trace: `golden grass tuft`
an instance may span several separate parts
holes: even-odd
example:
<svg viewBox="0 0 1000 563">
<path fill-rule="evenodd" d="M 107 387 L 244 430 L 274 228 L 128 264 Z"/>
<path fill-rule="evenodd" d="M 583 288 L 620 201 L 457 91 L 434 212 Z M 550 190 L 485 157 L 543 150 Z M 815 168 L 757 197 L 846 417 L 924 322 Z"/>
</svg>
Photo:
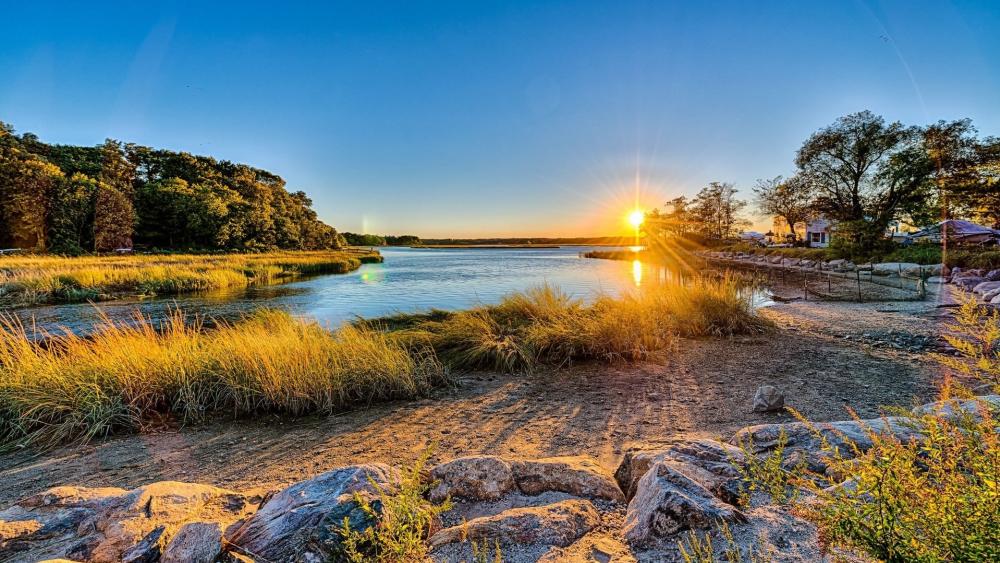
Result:
<svg viewBox="0 0 1000 563">
<path fill-rule="evenodd" d="M 510 295 L 498 304 L 449 314 L 438 312 L 433 314 L 401 315 L 359 322 L 358 326 L 381 329 L 408 344 L 430 345 L 444 362 L 455 369 L 490 369 L 510 373 L 531 371 L 540 365 L 563 365 L 579 360 L 630 361 L 642 360 L 668 347 L 676 336 L 726 336 L 761 333 L 771 324 L 755 314 L 748 294 L 737 280 L 727 277 L 720 280 L 696 280 L 688 283 L 659 286 L 617 298 L 602 296 L 588 306 L 547 285 Z"/>
<path fill-rule="evenodd" d="M 173 294 L 271 284 L 303 275 L 345 273 L 355 270 L 363 263 L 382 261 L 379 254 L 366 251 L 344 250 L 332 251 L 274 252 L 254 254 L 179 254 L 67 257 L 44 255 L 22 255 L 0 256 L 0 305 L 17 306 L 51 302 L 77 302 L 124 294 L 142 295 Z"/>
<path fill-rule="evenodd" d="M 89 439 L 121 430 L 139 430 L 166 415 L 183 422 L 198 421 L 215 412 L 238 416 L 268 412 L 293 414 L 329 413 L 373 401 L 420 396 L 447 379 L 447 374 L 430 350 L 409 349 L 380 332 L 350 326 L 333 332 L 280 311 L 261 311 L 241 322 L 203 331 L 197 322 L 187 323 L 179 312 L 160 326 L 140 317 L 135 323 L 107 323 L 89 339 L 69 334 L 33 341 L 22 326 L 9 320 L 0 327 L 0 441 L 10 444 L 52 445 L 74 439 Z"/>
</svg>

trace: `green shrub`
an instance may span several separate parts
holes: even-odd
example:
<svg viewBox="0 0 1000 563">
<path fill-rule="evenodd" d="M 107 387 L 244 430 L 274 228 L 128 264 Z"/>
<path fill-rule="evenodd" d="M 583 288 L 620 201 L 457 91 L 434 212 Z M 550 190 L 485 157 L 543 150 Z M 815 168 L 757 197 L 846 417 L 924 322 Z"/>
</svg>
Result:
<svg viewBox="0 0 1000 563">
<path fill-rule="evenodd" d="M 798 483 L 813 493 L 818 502 L 801 505 L 806 515 L 815 520 L 828 540 L 866 553 L 886 562 L 923 561 L 1000 561 L 1000 436 L 997 431 L 998 422 L 988 402 L 972 398 L 971 392 L 949 379 L 942 388 L 941 399 L 966 398 L 976 409 L 955 415 L 934 411 L 911 419 L 919 437 L 907 440 L 867 430 L 873 446 L 853 459 L 846 459 L 826 445 L 830 468 L 825 475 L 808 475 Z M 962 354 L 962 358 L 941 358 L 962 375 L 975 377 L 992 387 L 993 392 L 1000 391 L 1000 313 L 987 313 L 971 299 L 964 303 L 948 338 Z M 826 475 L 850 476 L 846 483 L 836 483 Z"/>
<path fill-rule="evenodd" d="M 350 518 L 346 516 L 338 531 L 342 539 L 345 558 L 352 563 L 380 562 L 389 563 L 419 562 L 428 560 L 427 537 L 441 514 L 453 508 L 449 498 L 441 504 L 433 504 L 424 497 L 433 484 L 425 484 L 422 477 L 426 463 L 432 451 L 428 448 L 413 466 L 405 471 L 399 487 L 388 491 L 371 480 L 371 485 L 377 490 L 378 501 L 372 501 L 355 492 L 355 501 L 375 524 L 361 530 L 351 529 Z"/>
</svg>

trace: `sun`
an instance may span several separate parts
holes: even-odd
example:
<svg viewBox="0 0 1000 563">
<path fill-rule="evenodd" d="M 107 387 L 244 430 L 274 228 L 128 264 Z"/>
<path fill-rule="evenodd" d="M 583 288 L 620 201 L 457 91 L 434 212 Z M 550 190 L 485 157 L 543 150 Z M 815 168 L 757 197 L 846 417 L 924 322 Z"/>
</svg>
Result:
<svg viewBox="0 0 1000 563">
<path fill-rule="evenodd" d="M 644 213 L 638 209 L 631 212 L 628 216 L 628 221 L 633 227 L 638 228 L 644 221 Z"/>
</svg>

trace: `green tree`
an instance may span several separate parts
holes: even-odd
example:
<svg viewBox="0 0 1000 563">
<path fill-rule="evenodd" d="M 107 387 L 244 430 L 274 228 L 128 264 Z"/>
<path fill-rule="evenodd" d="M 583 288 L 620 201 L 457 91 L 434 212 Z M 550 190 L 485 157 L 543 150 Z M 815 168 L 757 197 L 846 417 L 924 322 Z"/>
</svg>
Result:
<svg viewBox="0 0 1000 563">
<path fill-rule="evenodd" d="M 921 145 L 919 128 L 903 126 L 900 122 L 886 123 L 883 118 L 868 111 L 864 111 L 839 118 L 835 123 L 813 134 L 798 151 L 796 162 L 806 179 L 816 191 L 815 209 L 829 218 L 851 225 L 852 243 L 865 247 L 872 247 L 882 238 L 890 222 L 925 205 L 931 189 L 932 163 Z M 839 229 L 841 238 L 848 230 Z"/>
<path fill-rule="evenodd" d="M 753 190 L 758 210 L 765 215 L 782 217 L 789 227 L 793 241 L 796 237 L 795 224 L 807 222 L 813 213 L 813 191 L 811 183 L 804 176 L 796 175 L 786 179 L 779 175 L 773 179 L 759 180 Z"/>
<path fill-rule="evenodd" d="M 49 226 L 49 251 L 65 254 L 79 254 L 93 247 L 93 228 L 95 200 L 98 186 L 97 181 L 81 173 L 76 173 L 57 184 L 50 199 Z"/>
<path fill-rule="evenodd" d="M 127 159 L 120 142 L 108 138 L 101 148 L 102 166 L 95 204 L 94 237 L 94 250 L 99 251 L 107 251 L 119 248 L 131 248 L 135 219 L 133 200 L 136 165 Z"/>
<path fill-rule="evenodd" d="M 700 191 L 688 208 L 696 230 L 708 238 L 721 240 L 734 237 L 739 234 L 739 230 L 750 223 L 739 215 L 747 205 L 745 201 L 736 198 L 737 189 L 730 183 L 713 182 Z"/>
</svg>

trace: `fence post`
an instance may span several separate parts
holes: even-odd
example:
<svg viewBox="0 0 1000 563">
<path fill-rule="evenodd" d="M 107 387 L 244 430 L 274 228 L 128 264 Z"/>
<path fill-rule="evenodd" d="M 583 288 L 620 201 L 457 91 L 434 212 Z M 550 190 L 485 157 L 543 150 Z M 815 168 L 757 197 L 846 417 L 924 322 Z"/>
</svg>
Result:
<svg viewBox="0 0 1000 563">
<path fill-rule="evenodd" d="M 863 302 L 862 292 L 861 287 L 860 270 L 856 270 L 857 282 L 858 298 L 859 302 Z"/>
</svg>

